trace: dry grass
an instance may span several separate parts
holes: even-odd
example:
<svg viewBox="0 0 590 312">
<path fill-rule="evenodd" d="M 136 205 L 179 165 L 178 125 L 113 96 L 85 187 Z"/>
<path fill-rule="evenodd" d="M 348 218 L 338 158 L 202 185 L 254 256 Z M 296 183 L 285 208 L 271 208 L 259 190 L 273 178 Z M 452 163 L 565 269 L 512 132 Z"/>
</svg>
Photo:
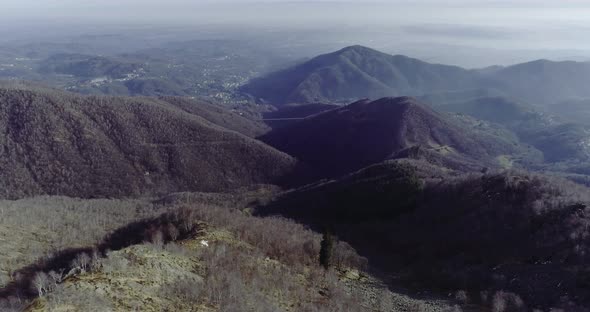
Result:
<svg viewBox="0 0 590 312">
<path fill-rule="evenodd" d="M 263 218 L 250 216 L 247 211 L 194 203 L 158 205 L 145 200 L 81 200 L 62 197 L 41 197 L 25 200 L 0 202 L 0 220 L 5 227 L 20 231 L 23 235 L 3 241 L 2 248 L 5 261 L 1 261 L 6 287 L 2 290 L 1 309 L 6 310 L 22 308 L 29 296 L 42 298 L 29 307 L 32 311 L 62 308 L 66 311 L 91 307 L 139 308 L 148 302 L 132 297 L 115 300 L 108 296 L 93 294 L 82 290 L 99 280 L 105 288 L 117 286 L 103 279 L 119 276 L 148 276 L 168 273 L 161 265 L 174 258 L 170 265 L 181 265 L 172 271 L 183 271 L 176 280 L 158 279 L 146 282 L 158 284 L 158 291 L 151 295 L 153 301 L 163 297 L 176 299 L 162 303 L 162 307 L 175 307 L 182 310 L 186 305 L 210 307 L 224 311 L 288 311 L 363 310 L 353 298 L 348 286 L 339 281 L 337 271 L 326 272 L 320 268 L 318 259 L 320 235 L 301 225 L 282 218 Z M 348 245 L 341 243 L 336 246 L 340 258 L 338 268 L 364 265 L 365 261 Z M 197 278 L 186 278 L 186 272 L 198 272 L 204 282 Z M 203 249 L 199 242 L 202 238 L 214 245 Z M 126 280 L 117 287 L 135 287 Z M 147 242 L 148 249 L 130 246 Z M 172 244 L 177 239 L 181 244 Z"/>
<path fill-rule="evenodd" d="M 51 257 L 53 253 L 62 250 L 97 245 L 108 233 L 133 221 L 160 214 L 167 208 L 155 206 L 146 200 L 85 200 L 62 197 L 38 197 L 14 201 L 5 200 L 0 202 L 0 269 L 0 280 L 3 286 L 13 279 L 12 273 L 25 266 L 45 258 Z"/>
</svg>

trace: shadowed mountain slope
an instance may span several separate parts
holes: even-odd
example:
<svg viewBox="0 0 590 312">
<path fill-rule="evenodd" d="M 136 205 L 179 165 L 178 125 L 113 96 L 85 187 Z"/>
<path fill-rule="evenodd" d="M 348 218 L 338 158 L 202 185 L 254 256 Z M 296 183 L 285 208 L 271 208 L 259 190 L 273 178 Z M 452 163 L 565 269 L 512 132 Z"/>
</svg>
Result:
<svg viewBox="0 0 590 312">
<path fill-rule="evenodd" d="M 510 142 L 506 142 L 489 135 L 473 131 L 464 123 L 451 117 L 433 110 L 411 98 L 385 98 L 371 102 L 367 100 L 361 101 L 304 119 L 290 126 L 274 130 L 261 137 L 264 142 L 298 158 L 328 176 L 344 174 L 387 159 L 402 157 L 417 148 L 435 153 L 440 157 L 453 158 L 457 160 L 478 160 L 480 166 L 493 165 L 495 156 L 517 153 L 519 147 Z"/>
<path fill-rule="evenodd" d="M 210 122 L 224 124 L 215 111 L 208 111 L 204 118 L 180 108 L 177 100 L 172 104 L 161 99 L 139 98 L 85 97 L 52 90 L 37 90 L 25 87 L 20 89 L 0 88 L 0 124 L 4 129 L 0 137 L 0 197 L 20 197 L 38 194 L 57 194 L 82 197 L 126 196 L 188 190 L 220 190 L 257 183 L 275 183 L 293 168 L 296 162 L 293 158 L 255 140 Z"/>
<path fill-rule="evenodd" d="M 590 242 L 588 234 L 590 193 L 588 189 L 565 180 L 515 171 L 460 175 L 416 161 L 396 160 L 372 166 L 340 179 L 313 184 L 284 194 L 271 204 L 258 208 L 260 214 L 279 214 L 297 219 L 319 229 L 327 227 L 366 257 L 371 265 L 397 276 L 401 280 L 422 290 L 426 288 L 448 291 L 464 290 L 472 301 L 487 300 L 482 291 L 492 294 L 499 290 L 513 292 L 525 301 L 509 311 L 527 311 L 536 308 L 546 310 L 550 307 L 560 307 L 570 311 L 579 311 L 574 306 L 585 307 L 590 299 L 588 288 L 588 271 L 583 264 L 588 260 Z"/>
<path fill-rule="evenodd" d="M 159 99 L 185 111 L 203 118 L 212 123 L 227 129 L 232 130 L 251 137 L 256 137 L 268 131 L 270 129 L 263 122 L 244 117 L 240 114 L 218 104 L 204 99 L 192 99 L 184 97 L 176 97 L 167 96 L 161 97 Z"/>
<path fill-rule="evenodd" d="M 274 119 L 297 118 L 304 118 L 340 107 L 340 105 L 333 104 L 313 103 L 311 104 L 298 104 L 281 106 L 278 110 L 270 112 L 264 114 L 264 119 Z"/>
</svg>

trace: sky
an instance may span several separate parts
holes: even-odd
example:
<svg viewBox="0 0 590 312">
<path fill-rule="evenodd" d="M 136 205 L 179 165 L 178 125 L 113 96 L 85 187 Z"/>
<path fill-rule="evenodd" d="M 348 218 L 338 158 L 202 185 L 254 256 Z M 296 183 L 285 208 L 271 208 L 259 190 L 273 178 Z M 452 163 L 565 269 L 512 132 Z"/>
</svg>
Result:
<svg viewBox="0 0 590 312">
<path fill-rule="evenodd" d="M 338 38 L 343 44 L 350 43 L 370 44 L 387 52 L 413 53 L 432 60 L 470 66 L 486 65 L 494 62 L 507 63 L 527 58 L 543 57 L 562 58 L 590 58 L 590 1 L 584 0 L 411 0 L 376 1 L 372 0 L 323 1 L 251 0 L 60 0 L 0 0 L 0 36 L 13 38 L 44 34 L 38 30 L 45 30 L 49 35 L 61 32 L 85 30 L 84 26 L 94 29 L 111 29 L 118 25 L 181 25 L 198 27 L 204 25 L 230 26 L 239 28 L 254 27 L 270 29 L 299 29 L 323 31 L 338 29 L 342 32 Z M 490 57 L 480 62 L 467 61 L 472 53 L 480 53 L 487 50 Z M 453 58 L 452 53 L 457 52 L 457 56 Z"/>
</svg>

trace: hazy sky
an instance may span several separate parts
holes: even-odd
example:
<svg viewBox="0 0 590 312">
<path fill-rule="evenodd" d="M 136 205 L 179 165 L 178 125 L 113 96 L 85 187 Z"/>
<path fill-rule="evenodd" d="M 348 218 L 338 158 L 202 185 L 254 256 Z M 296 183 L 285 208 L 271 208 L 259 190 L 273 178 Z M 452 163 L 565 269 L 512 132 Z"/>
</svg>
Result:
<svg viewBox="0 0 590 312">
<path fill-rule="evenodd" d="M 304 1 L 270 0 L 262 1 L 236 0 L 39 0 L 0 0 L 0 35 L 18 36 L 19 32 L 39 34 L 37 30 L 30 30 L 33 25 L 39 25 L 48 32 L 56 32 L 49 29 L 68 29 L 68 25 L 87 24 L 99 29 L 125 24 L 174 25 L 199 25 L 210 24 L 249 27 L 283 28 L 324 30 L 343 29 L 342 44 L 355 40 L 394 52 L 412 52 L 421 57 L 429 57 L 436 61 L 453 61 L 451 55 L 454 46 L 462 49 L 454 63 L 461 63 L 459 59 L 481 50 L 511 51 L 512 55 L 523 54 L 525 58 L 530 51 L 546 51 L 547 56 L 585 58 L 590 46 L 590 0 L 515 0 L 497 1 L 475 0 L 420 0 L 404 1 L 400 0 L 384 1 L 359 0 L 337 1 Z M 441 53 L 435 53 L 441 46 L 449 46 Z M 351 40 L 347 40 L 345 32 L 351 30 Z M 364 31 L 367 35 L 359 38 L 359 31 Z"/>
</svg>

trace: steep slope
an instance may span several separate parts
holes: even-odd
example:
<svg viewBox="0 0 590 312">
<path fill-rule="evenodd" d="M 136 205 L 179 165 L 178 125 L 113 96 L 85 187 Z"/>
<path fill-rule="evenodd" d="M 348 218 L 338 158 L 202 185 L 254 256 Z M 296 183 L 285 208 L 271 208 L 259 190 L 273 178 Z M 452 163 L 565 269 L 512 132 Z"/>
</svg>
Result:
<svg viewBox="0 0 590 312">
<path fill-rule="evenodd" d="M 187 190 L 219 190 L 256 183 L 273 183 L 289 172 L 296 163 L 294 159 L 257 141 L 219 126 L 165 101 L 146 98 L 84 97 L 56 91 L 24 89 L 0 89 L 0 124 L 4 129 L 0 137 L 0 197 L 19 197 L 37 194 L 59 194 L 82 197 L 123 196 Z"/>
<path fill-rule="evenodd" d="M 331 227 L 334 233 L 350 244 L 373 265 L 420 289 L 437 289 L 449 292 L 462 290 L 465 299 L 493 306 L 496 300 L 514 306 L 504 311 L 527 311 L 537 309 L 561 308 L 567 311 L 583 311 L 590 301 L 588 287 L 588 271 L 583 264 L 587 262 L 590 248 L 588 229 L 590 222 L 590 190 L 562 179 L 519 172 L 472 173 L 458 176 L 455 172 L 449 172 L 423 163 L 398 160 L 373 166 L 339 179 L 311 185 L 284 194 L 271 204 L 257 209 L 260 214 L 279 214 L 297 219 L 317 228 Z"/>
<path fill-rule="evenodd" d="M 274 130 L 261 137 L 263 141 L 305 162 L 324 174 L 330 176 L 347 173 L 387 159 L 394 158 L 411 148 L 419 148 L 431 151 L 442 157 L 453 158 L 457 160 L 478 160 L 481 166 L 492 165 L 494 156 L 516 153 L 518 147 L 489 135 L 474 132 L 464 123 L 443 114 L 436 112 L 412 98 L 403 97 L 399 98 L 385 98 L 371 102 L 367 100 L 358 102 L 305 119 L 290 126 Z"/>
<path fill-rule="evenodd" d="M 453 66 L 431 64 L 400 55 L 393 56 L 360 46 L 351 46 L 333 53 L 322 55 L 302 64 L 254 80 L 243 87 L 242 91 L 273 104 L 282 104 L 296 102 L 305 103 L 355 100 L 361 98 L 377 98 L 386 96 L 419 95 L 440 91 L 459 90 L 474 88 L 478 86 L 479 74 Z"/>
<path fill-rule="evenodd" d="M 189 113 L 194 114 L 205 119 L 210 122 L 227 129 L 232 130 L 251 137 L 255 137 L 268 131 L 270 129 L 263 122 L 244 117 L 242 113 L 232 111 L 216 103 L 203 99 L 192 99 L 184 97 L 176 97 L 166 96 L 158 98 Z"/>
</svg>

